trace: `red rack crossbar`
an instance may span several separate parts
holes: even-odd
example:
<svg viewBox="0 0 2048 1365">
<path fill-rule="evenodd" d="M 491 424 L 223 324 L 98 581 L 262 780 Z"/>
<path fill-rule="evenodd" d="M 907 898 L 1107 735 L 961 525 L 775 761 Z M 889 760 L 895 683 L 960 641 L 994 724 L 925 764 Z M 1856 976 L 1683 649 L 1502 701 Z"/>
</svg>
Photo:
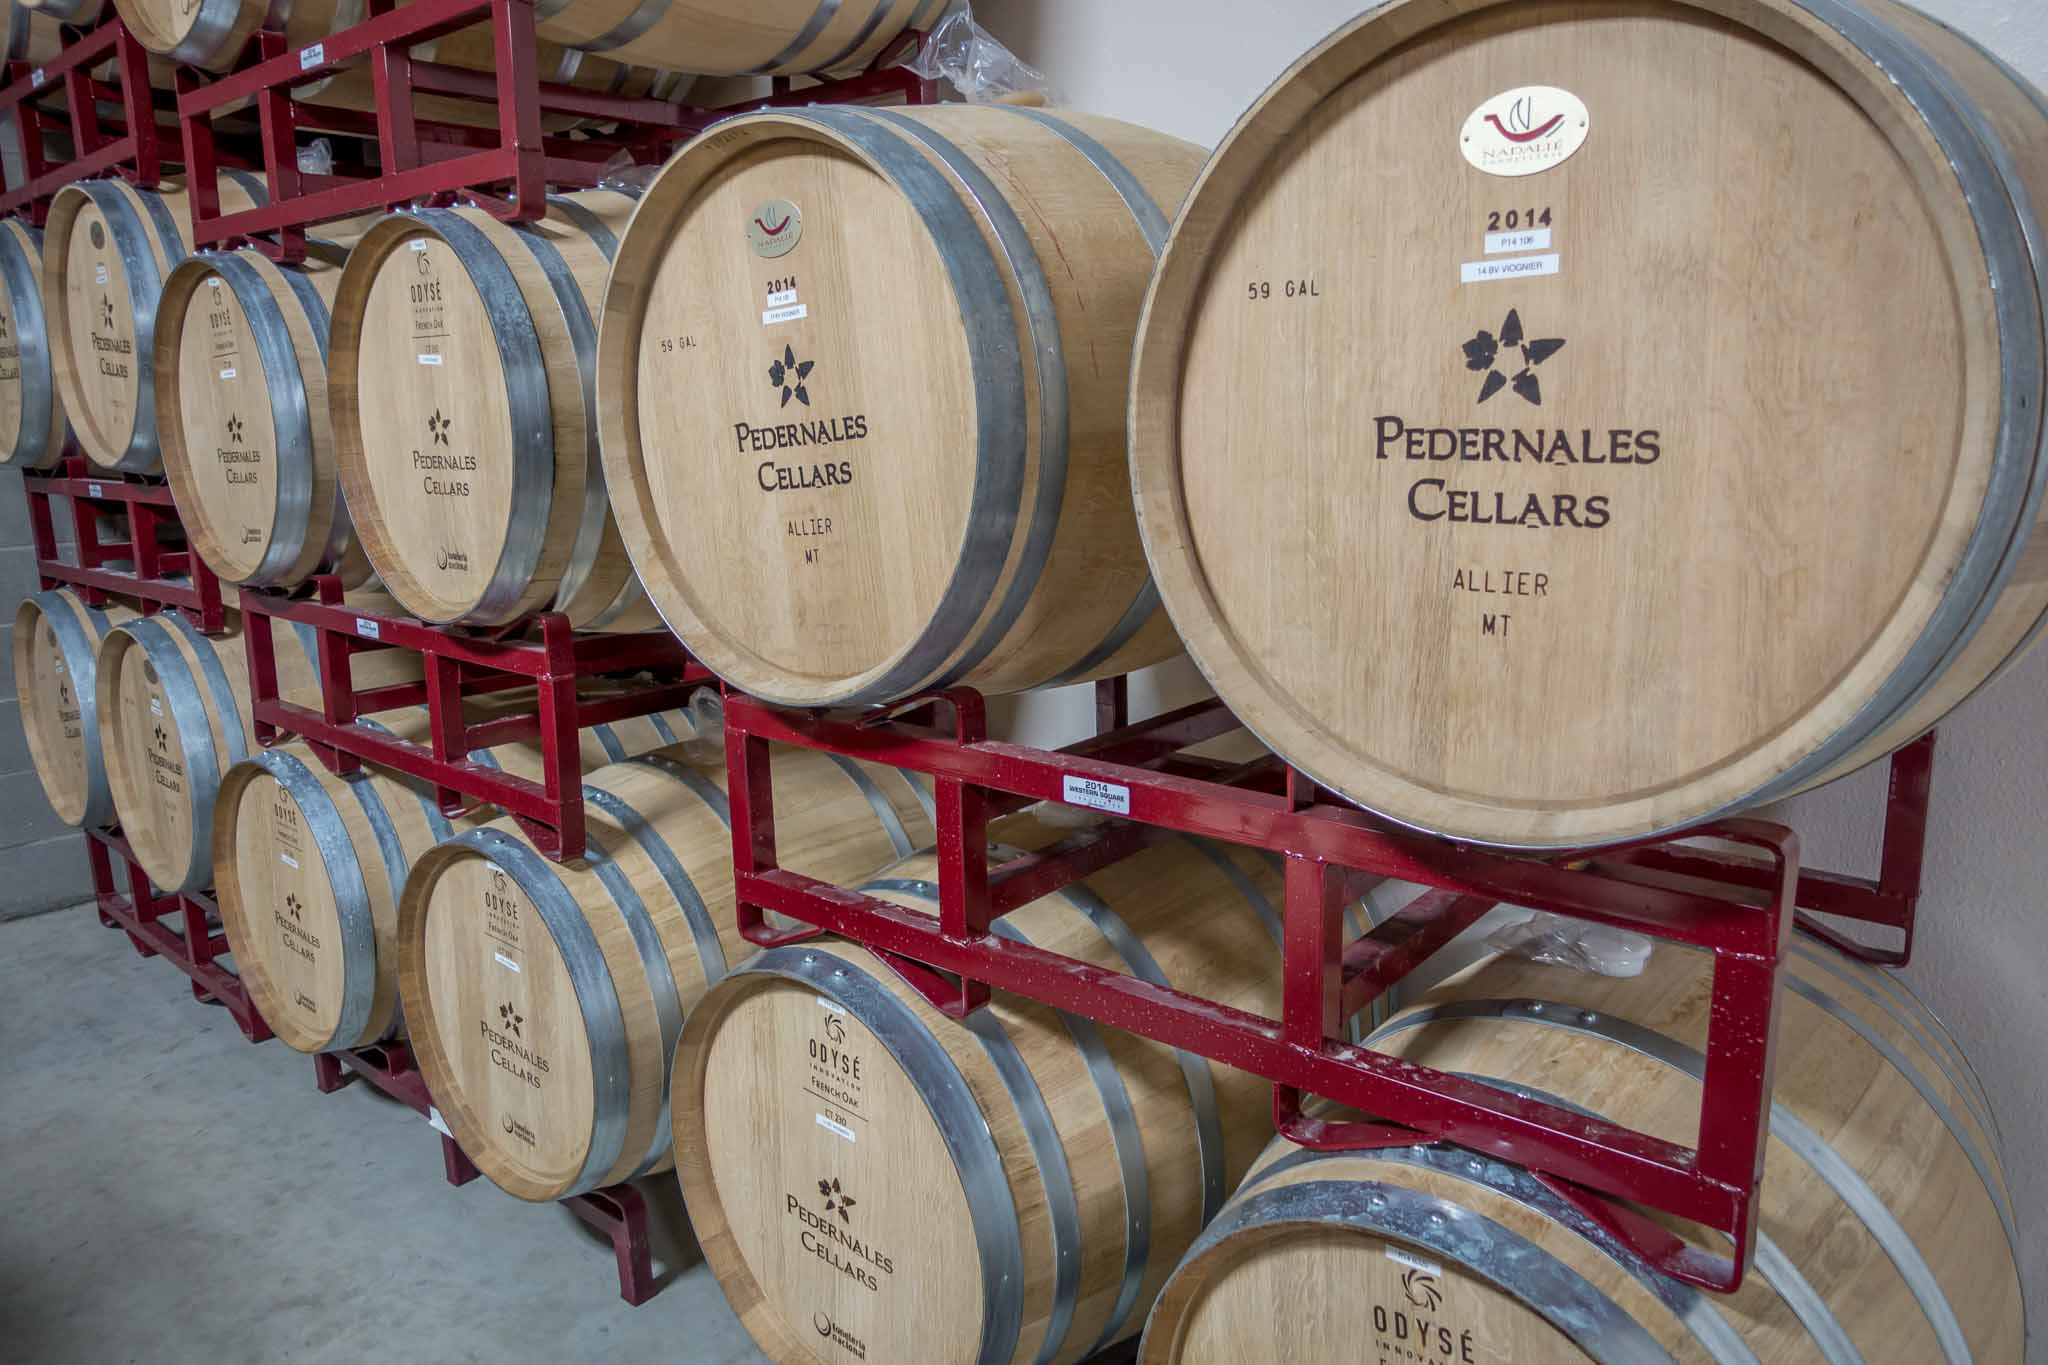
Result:
<svg viewBox="0 0 2048 1365">
<path fill-rule="evenodd" d="M 45 221 L 49 198 L 70 182 L 116 170 L 142 187 L 156 187 L 162 174 L 162 143 L 149 76 L 149 53 L 118 18 L 112 18 L 38 67 L 22 60 L 5 63 L 5 88 L 0 90 L 0 117 L 13 116 L 24 148 L 24 182 L 18 186 L 6 184 L 0 171 L 0 215 L 25 211 L 37 226 Z M 73 150 L 69 161 L 52 162 L 45 141 L 46 132 L 68 128 Z M 110 87 L 91 78 L 90 69 L 111 57 L 116 65 L 118 84 Z M 67 109 L 61 114 L 41 107 L 40 99 L 61 88 Z M 101 104 L 120 105 L 119 128 L 111 128 L 102 120 Z"/>
<path fill-rule="evenodd" d="M 114 595 L 139 600 L 148 608 L 179 607 L 188 612 L 203 633 L 218 634 L 225 628 L 220 581 L 203 560 L 183 545 L 166 545 L 164 533 L 180 527 L 170 488 L 166 484 L 129 481 L 118 475 L 94 475 L 82 457 L 70 456 L 56 472 L 23 471 L 40 585 L 46 589 L 69 584 L 97 607 Z M 68 498 L 76 545 L 76 564 L 59 557 L 53 498 Z M 126 540 L 102 541 L 97 513 L 112 510 L 125 517 L 128 532 Z"/>
<path fill-rule="evenodd" d="M 983 698 L 962 688 L 859 719 L 783 712 L 732 694 L 725 707 L 740 929 L 762 947 L 801 941 L 826 930 L 959 979 L 911 968 L 905 977 L 953 1018 L 987 1004 L 991 986 L 1272 1079 L 1277 1124 L 1303 1146 L 1354 1148 L 1446 1140 L 1526 1165 L 1673 1278 L 1724 1293 L 1739 1287 L 1752 1249 L 1773 1068 L 1778 972 L 1799 904 L 1910 931 L 1918 865 L 1902 848 L 1924 829 L 1926 740 L 1896 765 L 1895 849 L 1882 884 L 1801 872 L 1796 835 L 1783 826 L 1753 819 L 1719 820 L 1677 837 L 1727 840 L 1761 855 L 1740 859 L 1674 848 L 1676 837 L 1587 858 L 1511 856 L 1390 829 L 1321 793 L 1275 759 L 1222 775 L 1173 757 L 1181 749 L 1239 728 L 1221 702 L 1204 702 L 1055 752 L 988 740 Z M 1715 960 L 1700 1135 L 1694 1149 L 1341 1041 L 1345 1023 L 1500 901 L 1569 916 L 1711 951 Z M 1167 834 L 1191 834 L 1267 850 L 1286 859 L 1282 1019 L 1271 1020 L 990 934 L 992 920 Z M 771 742 L 838 753 L 931 775 L 938 813 L 940 913 L 937 919 L 779 868 L 768 755 Z M 991 878 L 985 834 L 990 817 L 1040 800 L 1095 807 L 1125 818 L 1110 835 L 1022 858 Z M 1357 940 L 1345 942 L 1342 911 L 1363 877 L 1406 879 L 1435 889 Z M 1730 1255 L 1710 1255 L 1615 1201 L 1661 1210 L 1726 1236 Z M 1372 1124 L 1326 1124 L 1301 1115 L 1302 1094 L 1320 1095 L 1380 1118 Z M 950 733 L 909 719 L 939 708 L 954 714 Z M 1718 886 L 1655 876 L 1654 872 L 1719 872 Z M 767 925 L 769 911 L 810 927 L 780 934 Z M 1122 700 L 1107 692 L 1102 711 L 1119 720 Z"/>
<path fill-rule="evenodd" d="M 224 1006 L 250 1043 L 261 1042 L 274 1036 L 236 973 L 219 961 L 232 951 L 219 926 L 218 912 L 210 897 L 198 894 L 166 895 L 156 891 L 118 830 L 88 830 L 87 845 L 101 924 L 124 931 L 141 957 L 162 957 L 190 976 L 192 994 L 198 1001 Z M 125 867 L 129 891 L 123 895 L 116 881 L 115 860 Z"/>
<path fill-rule="evenodd" d="M 431 783 L 441 808 L 452 816 L 482 801 L 514 815 L 542 855 L 561 862 L 581 857 L 585 842 L 579 731 L 589 727 L 682 706 L 713 677 L 666 632 L 631 635 L 576 635 L 558 613 L 534 618 L 539 640 L 457 634 L 404 617 L 355 611 L 344 602 L 339 582 L 329 575 L 315 578 L 317 598 L 295 600 L 246 589 L 241 594 L 256 734 L 266 747 L 288 733 L 306 739 L 332 770 L 348 774 L 367 760 Z M 316 630 L 324 705 L 318 712 L 280 698 L 272 624 L 281 619 Z M 359 653 L 396 647 L 423 655 L 424 681 L 362 692 L 354 690 L 350 660 Z M 410 744 L 353 724 L 360 716 L 419 704 L 429 707 L 432 746 Z M 530 684 L 537 689 L 536 710 L 472 725 L 464 716 L 461 698 Z M 518 741 L 540 742 L 544 777 L 537 783 L 469 760 L 475 750 Z M 610 674 L 653 673 L 654 683 L 597 700 L 579 699 L 578 682 Z"/>
</svg>

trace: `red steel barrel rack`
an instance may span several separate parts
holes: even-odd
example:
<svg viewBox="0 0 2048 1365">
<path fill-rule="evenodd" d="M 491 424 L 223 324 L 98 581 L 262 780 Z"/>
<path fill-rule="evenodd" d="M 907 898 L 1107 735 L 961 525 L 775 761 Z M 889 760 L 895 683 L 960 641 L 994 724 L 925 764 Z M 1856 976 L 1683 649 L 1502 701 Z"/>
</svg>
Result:
<svg viewBox="0 0 2048 1365">
<path fill-rule="evenodd" d="M 38 227 L 44 222 L 50 198 L 67 183 L 117 170 L 144 188 L 155 188 L 162 176 L 164 135 L 156 119 L 156 99 L 149 80 L 150 54 L 117 17 L 109 19 L 40 65 L 24 60 L 6 61 L 0 100 L 0 121 L 11 115 L 20 134 L 24 159 L 24 183 L 8 184 L 0 170 L 0 215 L 23 213 Z M 68 160 L 53 162 L 45 138 L 53 131 L 69 132 L 73 152 Z M 110 59 L 115 63 L 118 85 L 109 86 L 92 78 L 91 69 Z M 45 97 L 61 89 L 65 106 L 61 112 L 44 107 Z M 119 105 L 118 127 L 110 124 L 100 110 L 103 103 Z"/>
<path fill-rule="evenodd" d="M 1909 959 L 1920 883 L 1934 737 L 1930 733 L 1892 758 L 1882 875 L 1875 881 L 1801 869 L 1797 836 L 1781 823 L 1734 817 L 1621 849 L 1537 858 L 1465 846 L 1390 827 L 1327 793 L 1276 758 L 1229 769 L 1182 751 L 1241 728 L 1222 702 L 1210 700 L 1130 725 L 1121 683 L 1098 689 L 1101 735 L 1056 751 L 988 739 L 984 698 L 968 688 L 933 693 L 863 716 L 791 712 L 728 693 L 725 710 L 739 926 L 751 943 L 771 948 L 834 932 L 884 954 L 935 1007 L 958 1020 L 987 1005 L 992 987 L 1251 1072 L 1273 1082 L 1276 1127 L 1294 1143 L 1317 1150 L 1359 1150 L 1432 1141 L 1453 1143 L 1520 1164 L 1672 1278 L 1717 1292 L 1738 1288 L 1753 1250 L 1772 1082 L 1780 964 L 1795 924 L 1882 965 Z M 1712 952 L 1713 996 L 1698 1145 L 1694 1149 L 1344 1042 L 1344 1025 L 1500 902 L 1529 907 Z M 1282 1019 L 1267 1019 L 991 934 L 995 918 L 1173 835 L 1196 835 L 1280 854 L 1285 866 Z M 769 745 L 786 744 L 896 766 L 934 779 L 941 910 L 936 918 L 778 867 Z M 1040 801 L 1082 806 L 1117 818 L 1083 836 L 990 870 L 987 821 Z M 1432 888 L 1404 910 L 1347 943 L 1342 906 L 1385 877 Z M 1898 931 L 1903 941 L 1891 950 L 1863 949 L 1814 920 L 1809 910 Z M 1728 1238 L 1729 1255 L 1716 1255 L 1678 1237 L 1629 1204 L 1669 1214 Z M 1378 1117 L 1369 1123 L 1311 1119 L 1300 1102 L 1311 1093 Z M 1742 847 L 1743 854 L 1706 852 L 1684 841 L 1706 838 Z M 765 919 L 773 911 L 809 927 L 778 932 Z"/>
</svg>

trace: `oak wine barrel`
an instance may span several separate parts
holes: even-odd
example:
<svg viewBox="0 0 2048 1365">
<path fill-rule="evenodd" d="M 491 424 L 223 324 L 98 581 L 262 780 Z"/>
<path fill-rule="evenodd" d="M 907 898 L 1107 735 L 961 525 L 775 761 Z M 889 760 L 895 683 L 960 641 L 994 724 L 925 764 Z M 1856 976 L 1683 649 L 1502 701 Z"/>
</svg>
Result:
<svg viewBox="0 0 2048 1365">
<path fill-rule="evenodd" d="M 732 1307 L 770 1360 L 833 1365 L 864 1359 L 951 1365 L 1072 1365 L 1135 1333 L 1171 1270 L 1271 1136 L 1269 1085 L 1250 1075 L 1002 993 L 967 1027 L 944 1018 L 875 955 L 853 945 L 825 941 L 766 951 L 711 990 L 686 1022 L 673 1085 L 676 1162 L 698 1240 Z M 1180 840 L 1161 845 L 1003 917 L 995 933 L 1272 1018 L 1279 1007 L 1280 874 L 1253 851 Z M 866 893 L 937 915 L 936 859 L 924 853 L 871 878 Z M 1017 832 L 1029 817 L 996 825 L 995 836 L 1040 848 L 1047 838 Z"/>
<path fill-rule="evenodd" d="M 356 531 L 379 577 L 410 611 L 433 622 L 499 626 L 541 610 L 561 611 L 579 628 L 624 632 L 660 626 L 620 541 L 596 447 L 594 408 L 595 320 L 616 241 L 635 205 L 630 192 L 597 190 L 552 197 L 546 221 L 510 226 L 475 208 L 421 209 L 384 218 L 356 244 L 340 281 L 332 323 L 330 383 L 340 476 Z"/>
<path fill-rule="evenodd" d="M 460 836 L 421 857 L 400 903 L 399 978 L 414 1053 L 445 1121 L 466 1154 L 503 1189 L 525 1200 L 549 1201 L 669 1167 L 669 1067 L 683 1018 L 706 990 L 752 950 L 736 933 L 724 762 L 693 758 L 683 745 L 597 771 L 585 780 L 588 857 L 575 865 L 542 860 L 508 820 Z M 829 879 L 849 880 L 933 832 L 923 793 L 904 774 L 810 751 L 778 751 L 773 761 L 778 834 L 789 866 Z"/>
<path fill-rule="evenodd" d="M 56 392 L 43 305 L 42 232 L 16 216 L 0 221 L 0 464 L 41 470 L 57 465 L 72 434 Z"/>
<path fill-rule="evenodd" d="M 1988 1100 L 1942 1027 L 1890 977 L 1801 939 L 1786 960 L 1773 1109 L 1754 1263 L 1734 1296 L 1703 1294 L 1663 1276 L 1518 1166 L 1450 1146 L 1318 1155 L 1277 1140 L 1183 1262 L 1153 1310 L 1139 1358 L 1143 1365 L 1231 1365 L 1252 1358 L 1329 1365 L 1376 1359 L 1557 1361 L 1682 1359 L 2019 1365 L 2026 1333 L 2009 1192 Z M 1687 1146 L 1695 1142 L 1711 985 L 1704 955 L 1660 943 L 1644 976 L 1626 981 L 1497 958 L 1447 983 L 1379 1031 L 1370 1045 L 1414 1062 L 1471 1076 L 1528 1098 L 1557 1099 Z"/>
<path fill-rule="evenodd" d="M 98 651 L 109 630 L 138 618 L 138 611 L 124 601 L 93 608 L 72 588 L 59 588 L 31 594 L 21 601 L 14 618 L 13 667 L 21 704 L 21 721 L 31 762 L 53 811 L 67 825 L 95 828 L 113 823 L 114 807 L 102 755 L 102 735 L 96 681 Z"/>
<path fill-rule="evenodd" d="M 2048 247 L 2048 112 L 2039 93 L 1965 39 L 1888 0 L 1703 0 L 1685 4 L 1396 0 L 1347 25 L 1278 80 L 1221 146 L 1182 211 L 1148 301 L 1131 394 L 1132 474 L 1148 555 L 1167 608 L 1202 672 L 1252 731 L 1320 783 L 1397 822 L 1470 842 L 1533 848 L 1590 846 L 1665 832 L 1792 794 L 1864 766 L 1922 733 L 2014 657 L 2042 623 L 2048 588 L 2033 530 L 2042 513 L 2043 297 L 2033 257 Z M 1911 366 L 1877 363 L 1835 339 L 1878 336 Z"/>
<path fill-rule="evenodd" d="M 662 616 L 708 666 L 742 690 L 783 705 L 856 705 L 964 683 L 995 693 L 1128 672 L 1179 652 L 1150 584 L 1130 507 L 1123 421 L 1128 356 L 1141 298 L 1170 214 L 1201 164 L 1198 147 L 1111 119 L 1035 109 L 959 105 L 909 111 L 823 106 L 736 117 L 689 143 L 650 186 L 615 263 L 600 342 L 600 416 L 607 473 L 625 540 Z"/>
<path fill-rule="evenodd" d="M 235 765 L 221 782 L 213 828 L 216 899 L 238 971 L 259 1011 L 279 1038 L 297 1051 L 322 1052 L 365 1046 L 403 1033 L 398 1000 L 396 938 L 399 900 L 412 865 L 432 846 L 495 819 L 496 810 L 484 806 L 451 818 L 441 813 L 428 786 L 371 764 L 344 778 L 331 772 L 301 743 L 266 749 Z M 672 712 L 624 720 L 582 732 L 582 761 L 587 770 L 671 744 L 697 733 L 688 713 Z M 510 745 L 471 757 L 535 779 L 541 768 L 536 746 Z M 365 723 L 402 738 L 423 741 L 428 733 L 427 712 L 420 709 L 382 715 Z"/>
<path fill-rule="evenodd" d="M 855 72 L 873 64 L 907 29 L 928 29 L 946 9 L 946 0 L 540 0 L 535 9 L 539 37 L 606 54 L 623 62 L 710 75 L 790 75 Z"/>
<path fill-rule="evenodd" d="M 191 545 L 225 581 L 255 587 L 292 587 L 325 567 L 338 568 L 347 587 L 361 586 L 371 575 L 344 506 L 336 469 L 327 380 L 329 315 L 346 252 L 344 242 L 311 242 L 302 266 L 278 265 L 254 249 L 194 254 L 170 273 L 159 308 L 154 340 L 163 464 Z"/>
<path fill-rule="evenodd" d="M 51 203 L 44 239 L 44 304 L 58 393 L 87 459 L 105 469 L 129 473 L 155 473 L 161 468 L 154 377 L 154 323 L 165 279 L 190 252 L 190 203 L 182 181 L 166 178 L 159 191 L 142 190 L 120 179 L 77 182 L 60 190 Z M 242 171 L 222 172 L 218 183 L 224 211 L 236 211 L 261 204 L 267 197 L 261 178 Z"/>
<path fill-rule="evenodd" d="M 126 622 L 107 633 L 98 656 L 96 690 L 107 776 L 119 821 L 137 860 L 158 888 L 176 893 L 211 885 L 215 797 L 228 769 L 258 750 L 251 710 L 247 655 L 238 617 L 230 612 L 229 631 L 214 639 L 204 636 L 176 610 Z M 315 708 L 321 705 L 314 634 L 279 622 L 272 629 L 280 693 L 285 699 Z M 395 649 L 358 654 L 351 662 L 352 681 L 359 691 L 420 678 L 420 657 Z M 357 592 L 347 599 L 367 610 L 388 610 L 389 598 Z"/>
<path fill-rule="evenodd" d="M 20 0 L 0 0 L 0 6 L 4 6 L 4 33 L 5 57 L 9 60 L 43 63 L 56 56 L 64 46 L 62 26 L 90 21 L 74 17 L 67 11 L 97 9 L 99 0 L 73 0 L 69 3 L 30 4 Z"/>
</svg>

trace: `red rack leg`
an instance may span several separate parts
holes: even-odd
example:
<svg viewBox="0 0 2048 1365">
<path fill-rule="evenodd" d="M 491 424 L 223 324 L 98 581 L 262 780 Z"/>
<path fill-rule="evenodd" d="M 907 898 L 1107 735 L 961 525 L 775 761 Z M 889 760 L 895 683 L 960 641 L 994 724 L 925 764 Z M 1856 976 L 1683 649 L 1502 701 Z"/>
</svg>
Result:
<svg viewBox="0 0 2048 1365">
<path fill-rule="evenodd" d="M 1340 895 L 1342 880 L 1326 861 L 1293 854 L 1286 859 L 1283 959 L 1283 1026 L 1290 1044 L 1318 1049 L 1342 1031 L 1343 906 Z"/>
<path fill-rule="evenodd" d="M 617 1261 L 621 1296 L 629 1305 L 638 1307 L 654 1296 L 658 1288 L 654 1279 L 645 1200 L 638 1190 L 626 1184 L 593 1191 L 562 1202 L 574 1215 L 611 1239 Z"/>
</svg>

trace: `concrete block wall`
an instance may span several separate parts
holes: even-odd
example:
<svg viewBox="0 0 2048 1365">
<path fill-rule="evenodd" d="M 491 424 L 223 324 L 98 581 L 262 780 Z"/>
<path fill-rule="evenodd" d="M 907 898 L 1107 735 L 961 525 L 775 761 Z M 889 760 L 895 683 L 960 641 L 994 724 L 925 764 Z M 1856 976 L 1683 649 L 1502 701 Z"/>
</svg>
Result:
<svg viewBox="0 0 2048 1365">
<path fill-rule="evenodd" d="M 91 895 L 83 835 L 58 821 L 49 806 L 28 756 L 13 665 L 14 605 L 37 589 L 32 541 L 20 473 L 0 469 L 0 604 L 6 608 L 0 615 L 0 922 L 73 905 Z M 60 503 L 59 521 L 66 519 Z"/>
</svg>

